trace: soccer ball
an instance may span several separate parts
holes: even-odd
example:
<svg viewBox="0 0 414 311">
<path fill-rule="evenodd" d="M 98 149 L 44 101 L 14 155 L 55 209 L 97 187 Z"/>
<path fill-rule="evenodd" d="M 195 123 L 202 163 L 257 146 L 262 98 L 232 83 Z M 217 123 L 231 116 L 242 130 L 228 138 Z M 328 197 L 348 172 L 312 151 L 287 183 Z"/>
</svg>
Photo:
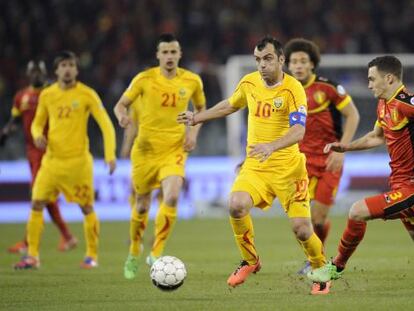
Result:
<svg viewBox="0 0 414 311">
<path fill-rule="evenodd" d="M 175 257 L 171 256 L 162 256 L 155 261 L 151 267 L 150 272 L 150 276 L 153 284 L 161 290 L 170 291 L 174 290 L 178 288 L 183 284 L 187 274 L 185 266 L 183 262 L 179 259 Z"/>
</svg>

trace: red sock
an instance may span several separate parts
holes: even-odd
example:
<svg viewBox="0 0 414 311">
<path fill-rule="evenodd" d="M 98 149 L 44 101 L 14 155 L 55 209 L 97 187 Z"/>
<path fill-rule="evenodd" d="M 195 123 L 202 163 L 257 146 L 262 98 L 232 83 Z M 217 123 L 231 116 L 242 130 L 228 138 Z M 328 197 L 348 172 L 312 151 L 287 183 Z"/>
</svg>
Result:
<svg viewBox="0 0 414 311">
<path fill-rule="evenodd" d="M 356 249 L 359 244 L 362 240 L 364 236 L 366 229 L 366 221 L 356 221 L 348 218 L 347 226 L 343 234 L 340 242 L 338 248 L 338 254 L 333 261 L 335 265 L 341 268 L 344 268 L 348 260 Z"/>
<path fill-rule="evenodd" d="M 324 243 L 329 233 L 331 225 L 331 223 L 329 219 L 327 219 L 323 225 L 314 225 L 314 231 L 315 233 L 319 238 L 324 245 Z"/>
<path fill-rule="evenodd" d="M 62 217 L 58 206 L 56 202 L 51 202 L 46 205 L 49 214 L 52 220 L 58 228 L 60 231 L 65 240 L 69 240 L 72 238 L 72 234 L 70 233 L 68 228 Z"/>
</svg>

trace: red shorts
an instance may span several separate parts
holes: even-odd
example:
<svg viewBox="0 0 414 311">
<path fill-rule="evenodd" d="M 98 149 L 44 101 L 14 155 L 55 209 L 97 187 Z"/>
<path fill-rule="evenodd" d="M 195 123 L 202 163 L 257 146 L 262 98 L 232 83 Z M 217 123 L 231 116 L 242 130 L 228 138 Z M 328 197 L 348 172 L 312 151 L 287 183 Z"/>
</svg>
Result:
<svg viewBox="0 0 414 311">
<path fill-rule="evenodd" d="M 310 196 L 311 200 L 315 200 L 325 205 L 329 206 L 333 204 L 337 191 L 342 173 L 342 170 L 337 172 L 326 171 L 324 168 L 319 168 L 311 165 L 307 165 L 308 174 L 309 178 L 309 186 Z"/>
<path fill-rule="evenodd" d="M 406 220 L 408 227 L 410 220 L 412 220 L 414 216 L 414 188 L 402 188 L 384 193 L 374 196 L 366 198 L 365 201 L 372 217 L 372 218 L 393 219 L 399 219 Z"/>
</svg>

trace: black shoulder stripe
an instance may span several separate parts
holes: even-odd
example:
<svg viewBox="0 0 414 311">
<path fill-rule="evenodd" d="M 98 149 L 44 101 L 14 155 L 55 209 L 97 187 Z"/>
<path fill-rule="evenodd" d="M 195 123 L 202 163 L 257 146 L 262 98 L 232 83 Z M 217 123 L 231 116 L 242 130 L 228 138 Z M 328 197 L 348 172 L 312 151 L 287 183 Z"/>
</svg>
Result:
<svg viewBox="0 0 414 311">
<path fill-rule="evenodd" d="M 414 94 L 410 93 L 404 88 L 395 96 L 396 99 L 407 104 L 413 105 L 414 107 Z"/>
<path fill-rule="evenodd" d="M 336 82 L 321 76 L 317 76 L 315 82 L 318 82 L 327 84 L 334 87 L 335 89 L 338 85 L 338 83 Z"/>
</svg>

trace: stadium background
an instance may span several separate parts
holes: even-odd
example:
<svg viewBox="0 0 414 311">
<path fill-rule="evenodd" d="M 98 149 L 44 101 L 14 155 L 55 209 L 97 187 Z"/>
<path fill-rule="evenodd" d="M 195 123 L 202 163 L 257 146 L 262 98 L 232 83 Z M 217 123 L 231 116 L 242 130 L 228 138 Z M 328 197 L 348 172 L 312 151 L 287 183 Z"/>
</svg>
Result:
<svg viewBox="0 0 414 311">
<path fill-rule="evenodd" d="M 0 1 L 0 127 L 8 121 L 13 96 L 18 89 L 26 85 L 25 67 L 29 59 L 45 59 L 49 69 L 49 79 L 54 80 L 51 65 L 55 53 L 63 49 L 74 50 L 80 57 L 80 79 L 97 90 L 115 123 L 112 108 L 134 74 L 155 64 L 154 49 L 156 37 L 163 32 L 175 32 L 180 40 L 184 54 L 180 65 L 201 74 L 204 84 L 209 107 L 228 94 L 229 82 L 226 73 L 228 61 L 233 55 L 250 55 L 254 45 L 263 34 L 272 34 L 284 43 L 290 38 L 299 36 L 314 40 L 320 47 L 322 53 L 337 56 L 339 65 L 342 55 L 355 55 L 355 59 L 367 54 L 404 53 L 409 58 L 414 49 L 414 41 L 409 39 L 414 25 L 414 2 L 406 0 L 388 1 L 325 1 L 321 0 L 299 1 L 275 0 L 212 1 L 202 0 L 186 1 L 114 1 L 72 1 Z M 218 120 L 204 125 L 201 131 L 198 146 L 189 161 L 188 172 L 189 186 L 183 195 L 180 213 L 182 217 L 226 215 L 225 204 L 232 179 L 234 167 L 240 157 L 228 157 L 228 128 L 225 120 Z M 17 131 L 0 151 L 0 218 L 4 221 L 24 221 L 27 215 L 29 195 L 29 173 L 24 158 L 23 132 Z M 344 212 L 354 198 L 384 190 L 388 171 L 385 149 L 381 148 L 359 155 L 346 155 L 345 177 L 342 183 L 335 211 Z M 104 219 L 127 219 L 129 211 L 127 205 L 129 169 L 129 160 L 120 160 L 118 170 L 113 177 L 107 176 L 104 164 L 98 160 L 95 171 L 98 210 Z M 357 136 L 369 130 L 375 119 L 375 101 L 367 89 L 365 64 L 359 67 L 322 68 L 321 73 L 344 84 L 353 97 L 361 115 Z M 97 159 L 102 157 L 102 142 L 98 127 L 90 121 L 91 150 Z M 81 220 L 78 210 L 63 205 L 64 215 L 73 220 Z M 406 64 L 405 80 L 409 86 L 413 85 L 413 64 Z M 122 130 L 116 125 L 119 151 Z"/>
<path fill-rule="evenodd" d="M 180 219 L 165 253 L 181 258 L 189 271 L 184 286 L 172 293 L 161 292 L 150 283 L 149 268 L 142 263 L 136 281 L 125 280 L 121 270 L 128 250 L 128 226 L 129 160 L 119 161 L 118 171 L 110 178 L 102 161 L 101 136 L 95 122 L 90 122 L 91 149 L 96 158 L 95 175 L 98 214 L 102 220 L 100 246 L 99 268 L 93 271 L 80 271 L 79 264 L 84 252 L 83 231 L 80 212 L 77 206 L 61 204 L 65 218 L 74 221 L 70 226 L 80 243 L 76 249 L 63 254 L 55 250 L 59 237 L 53 225 L 46 223 L 41 248 L 42 267 L 37 271 L 15 271 L 10 268 L 19 258 L 15 255 L 5 253 L 8 246 L 22 238 L 29 209 L 29 171 L 25 159 L 22 132 L 15 133 L 0 150 L 0 310 L 79 310 L 180 310 L 250 310 L 411 310 L 413 305 L 414 271 L 412 260 L 414 253 L 411 240 L 398 221 L 374 221 L 370 223 L 364 240 L 353 257 L 342 280 L 336 281 L 330 295 L 321 297 L 307 295 L 311 284 L 295 273 L 305 259 L 292 234 L 286 217 L 254 217 L 257 246 L 264 265 L 262 271 L 236 290 L 229 290 L 225 281 L 235 266 L 239 255 L 227 220 L 225 203 L 239 157 L 228 157 L 227 121 L 221 120 L 203 125 L 198 147 L 188 162 L 189 185 L 180 201 L 180 216 L 191 220 Z M 72 49 L 81 57 L 80 79 L 96 89 L 113 119 L 112 108 L 131 78 L 142 69 L 154 65 L 154 44 L 159 32 L 174 31 L 182 43 L 184 55 L 181 65 L 202 74 L 209 106 L 226 95 L 231 87 L 225 72 L 232 71 L 229 61 L 233 55 L 250 55 L 255 42 L 266 33 L 276 36 L 283 43 L 297 35 L 316 41 L 324 54 L 334 55 L 336 67 L 324 67 L 321 72 L 343 83 L 353 96 L 361 115 L 357 137 L 370 129 L 375 118 L 375 101 L 366 87 L 366 64 L 348 67 L 373 54 L 404 53 L 405 79 L 410 89 L 414 91 L 413 52 L 414 0 L 302 0 L 220 0 L 0 0 L 0 128 L 8 121 L 13 94 L 27 83 L 24 77 L 27 61 L 33 58 L 43 58 L 50 69 L 55 53 L 62 49 Z M 388 159 L 384 147 L 367 152 L 347 154 L 341 189 L 334 212 L 342 215 L 332 218 L 332 231 L 327 242 L 327 255 L 333 255 L 346 222 L 345 213 L 351 202 L 370 193 L 377 193 L 387 187 Z M 153 222 L 150 221 L 144 243 L 145 256 L 152 243 Z M 265 214 L 255 210 L 255 216 L 282 214 L 280 209 L 273 208 Z M 123 132 L 116 126 L 118 140 Z M 49 70 L 49 77 L 53 81 L 53 73 Z"/>
</svg>

